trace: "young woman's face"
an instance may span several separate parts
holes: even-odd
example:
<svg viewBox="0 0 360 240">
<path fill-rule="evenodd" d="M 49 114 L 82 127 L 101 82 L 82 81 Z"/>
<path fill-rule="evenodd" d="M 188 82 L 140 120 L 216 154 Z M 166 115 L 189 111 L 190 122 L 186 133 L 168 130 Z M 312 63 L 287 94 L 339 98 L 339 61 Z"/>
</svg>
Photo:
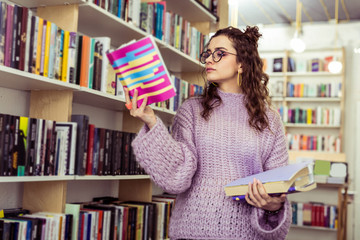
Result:
<svg viewBox="0 0 360 240">
<path fill-rule="evenodd" d="M 221 35 L 211 39 L 210 43 L 208 46 L 207 52 L 212 54 L 206 59 L 205 65 L 207 77 L 207 80 L 211 82 L 222 83 L 232 81 L 236 81 L 238 73 L 238 71 L 242 72 L 241 64 L 237 62 L 236 57 L 236 51 L 232 45 L 232 42 L 225 36 Z"/>
</svg>

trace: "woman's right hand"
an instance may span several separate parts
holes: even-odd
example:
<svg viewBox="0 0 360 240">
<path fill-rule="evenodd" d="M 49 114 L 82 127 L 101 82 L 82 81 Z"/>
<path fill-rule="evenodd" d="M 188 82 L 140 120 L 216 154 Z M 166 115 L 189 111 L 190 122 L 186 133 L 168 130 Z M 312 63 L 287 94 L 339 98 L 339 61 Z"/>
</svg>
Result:
<svg viewBox="0 0 360 240">
<path fill-rule="evenodd" d="M 156 117 L 154 112 L 152 108 L 148 106 L 147 105 L 148 96 L 145 96 L 143 101 L 140 107 L 138 109 L 137 105 L 137 101 L 138 93 L 137 89 L 134 90 L 134 95 L 132 99 L 130 99 L 129 91 L 128 88 L 124 88 L 125 96 L 126 100 L 126 104 L 132 106 L 129 110 L 130 111 L 130 115 L 139 119 L 145 123 L 150 129 L 156 124 Z"/>
</svg>

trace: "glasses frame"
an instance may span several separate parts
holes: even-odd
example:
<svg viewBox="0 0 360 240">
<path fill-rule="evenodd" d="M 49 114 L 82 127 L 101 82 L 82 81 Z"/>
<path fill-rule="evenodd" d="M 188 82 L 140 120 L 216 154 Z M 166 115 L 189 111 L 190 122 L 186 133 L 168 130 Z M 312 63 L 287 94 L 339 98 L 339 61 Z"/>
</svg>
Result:
<svg viewBox="0 0 360 240">
<path fill-rule="evenodd" d="M 232 55 L 237 56 L 237 54 L 232 53 L 219 49 L 215 50 L 212 53 L 209 51 L 202 52 L 199 59 L 202 64 L 205 64 L 206 63 L 206 59 L 210 57 L 211 56 L 212 56 L 212 60 L 215 62 L 219 62 L 222 58 L 224 56 L 224 52 L 225 53 Z M 215 55 L 213 55 L 217 52 L 221 52 L 221 57 L 217 60 L 215 60 Z M 202 59 L 202 58 L 204 54 L 209 54 L 204 60 L 203 62 Z"/>
</svg>

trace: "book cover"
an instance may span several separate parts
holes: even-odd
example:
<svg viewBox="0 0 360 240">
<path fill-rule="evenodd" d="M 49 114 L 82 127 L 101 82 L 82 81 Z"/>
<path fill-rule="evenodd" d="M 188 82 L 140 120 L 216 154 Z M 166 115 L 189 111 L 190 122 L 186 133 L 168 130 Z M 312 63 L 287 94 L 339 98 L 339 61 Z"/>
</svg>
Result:
<svg viewBox="0 0 360 240">
<path fill-rule="evenodd" d="M 275 193 L 285 193 L 289 191 L 291 187 L 295 186 L 296 190 L 300 190 L 301 187 L 304 187 L 313 182 L 313 174 L 312 165 L 307 162 L 300 162 L 302 163 L 291 164 L 248 176 L 243 178 L 240 178 L 225 185 L 224 189 L 227 196 L 238 196 L 245 195 L 248 191 L 248 186 L 249 182 L 253 182 L 254 177 L 255 178 L 261 181 L 265 189 L 268 194 Z"/>
<path fill-rule="evenodd" d="M 85 175 L 86 169 L 87 152 L 88 130 L 89 120 L 89 116 L 85 115 L 72 115 L 71 117 L 71 121 L 73 122 L 77 122 L 76 148 L 75 167 L 75 174 L 77 175 L 81 175 L 81 176 Z"/>
<path fill-rule="evenodd" d="M 5 46 L 5 40 L 6 26 L 6 22 L 7 6 L 6 6 L 7 4 L 3 2 L 1 2 L 0 5 L 0 65 L 4 65 Z"/>
<path fill-rule="evenodd" d="M 109 59 L 110 63 L 116 72 L 117 82 L 128 88 L 131 98 L 134 94 L 134 90 L 138 89 L 138 99 L 137 103 L 140 107 L 145 96 L 148 95 L 148 100 L 147 104 L 164 101 L 176 95 L 170 80 L 170 76 L 163 61 L 159 51 L 152 36 L 148 36 L 137 41 L 128 43 L 127 45 L 121 47 L 114 51 L 108 53 L 107 56 Z"/>
</svg>

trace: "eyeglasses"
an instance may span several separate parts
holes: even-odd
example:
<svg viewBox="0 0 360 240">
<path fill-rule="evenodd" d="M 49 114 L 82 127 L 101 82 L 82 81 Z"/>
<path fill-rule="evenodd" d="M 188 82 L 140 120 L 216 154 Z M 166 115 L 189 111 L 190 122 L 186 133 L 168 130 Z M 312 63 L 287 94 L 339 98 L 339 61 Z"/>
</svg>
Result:
<svg viewBox="0 0 360 240">
<path fill-rule="evenodd" d="M 204 52 L 200 54 L 200 61 L 203 65 L 204 64 L 206 63 L 206 59 L 211 55 L 214 62 L 219 62 L 222 58 L 222 57 L 227 55 L 225 54 L 229 54 L 237 56 L 237 54 L 232 53 L 221 50 L 216 50 L 212 53 L 209 51 Z"/>
</svg>

